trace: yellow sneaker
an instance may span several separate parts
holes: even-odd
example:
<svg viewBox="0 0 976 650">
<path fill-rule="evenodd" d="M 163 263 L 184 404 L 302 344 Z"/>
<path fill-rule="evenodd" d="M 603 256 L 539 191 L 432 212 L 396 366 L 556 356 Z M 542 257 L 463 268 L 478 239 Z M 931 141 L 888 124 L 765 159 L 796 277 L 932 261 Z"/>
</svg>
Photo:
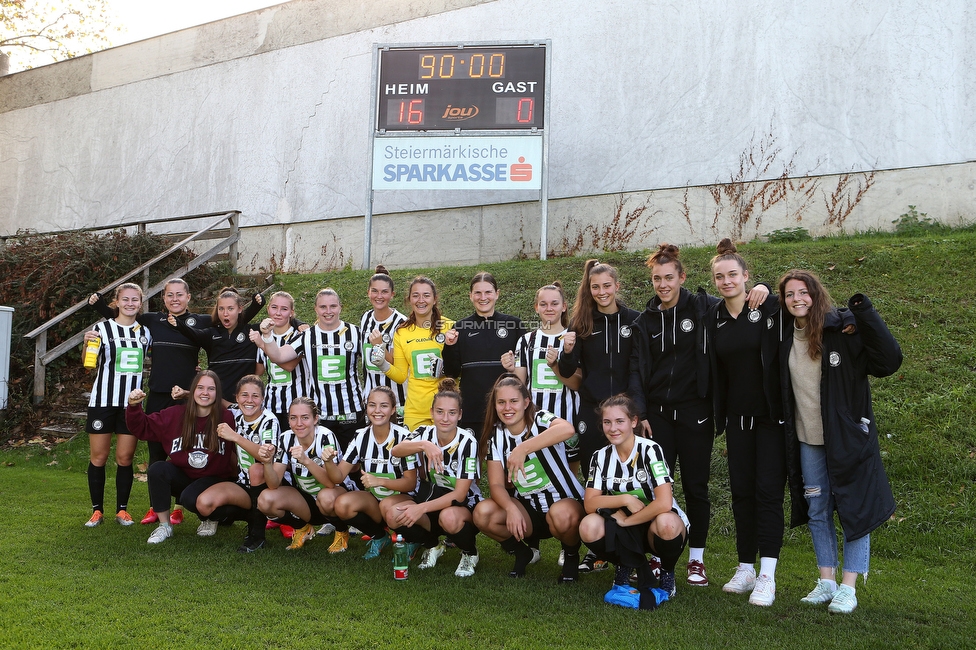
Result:
<svg viewBox="0 0 976 650">
<path fill-rule="evenodd" d="M 116 522 L 124 526 L 130 526 L 134 524 L 134 521 L 131 516 L 126 510 L 121 510 L 117 512 L 115 518 Z"/>
<path fill-rule="evenodd" d="M 85 526 L 90 528 L 95 527 L 101 524 L 103 519 L 103 515 L 102 511 L 95 510 L 92 515 L 90 519 L 85 523 Z"/>
<path fill-rule="evenodd" d="M 330 554 L 335 554 L 347 551 L 350 536 L 348 531 L 341 532 L 337 531 L 335 534 L 334 539 L 328 550 Z"/>
<path fill-rule="evenodd" d="M 304 544 L 315 536 L 315 529 L 309 524 L 307 524 L 301 528 L 294 531 L 291 544 L 287 548 L 287 550 L 297 550 L 302 548 Z"/>
</svg>

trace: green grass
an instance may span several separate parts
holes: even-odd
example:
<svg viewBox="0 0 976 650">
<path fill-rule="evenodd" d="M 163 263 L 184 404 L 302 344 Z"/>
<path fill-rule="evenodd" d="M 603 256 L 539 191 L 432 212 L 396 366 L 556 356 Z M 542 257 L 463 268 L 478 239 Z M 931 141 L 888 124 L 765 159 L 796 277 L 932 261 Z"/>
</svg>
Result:
<svg viewBox="0 0 976 650">
<path fill-rule="evenodd" d="M 244 534 L 240 524 L 209 539 L 196 538 L 193 516 L 158 548 L 145 544 L 151 527 L 120 528 L 113 521 L 91 531 L 81 525 L 87 517 L 87 443 L 83 436 L 49 450 L 36 446 L 0 452 L 0 594 L 0 645 L 7 647 L 289 647 L 510 648 L 785 647 L 971 647 L 976 633 L 976 547 L 974 493 L 976 489 L 976 349 L 973 345 L 976 230 L 966 229 L 908 237 L 878 234 L 795 243 L 750 244 L 741 248 L 756 278 L 774 283 L 787 268 L 806 267 L 819 273 L 839 303 L 858 290 L 870 295 L 902 345 L 906 361 L 895 376 L 873 382 L 886 465 L 899 506 L 894 519 L 872 535 L 872 569 L 867 584 L 858 584 L 859 609 L 850 617 L 829 617 L 824 609 L 802 607 L 798 601 L 814 584 L 815 562 L 806 528 L 788 531 L 777 575 L 777 602 L 764 610 L 720 591 L 736 562 L 722 438 L 713 455 L 713 520 L 706 559 L 712 586 L 702 590 L 679 585 L 678 597 L 659 612 L 644 613 L 612 608 L 601 603 L 611 575 L 597 573 L 568 588 L 555 585 L 557 544 L 543 544 L 544 559 L 520 582 L 506 578 L 511 562 L 492 541 L 480 538 L 481 561 L 473 579 L 455 579 L 456 553 L 450 550 L 432 572 L 413 570 L 407 583 L 394 583 L 388 552 L 379 561 L 362 562 L 363 543 L 354 539 L 348 554 L 329 556 L 327 539 L 317 538 L 300 552 L 286 552 L 281 537 L 272 532 L 267 550 L 247 556 L 234 552 Z M 558 278 L 571 291 L 579 280 L 582 258 L 394 272 L 401 299 L 409 277 L 423 271 L 438 283 L 445 315 L 456 319 L 469 313 L 468 279 L 483 267 L 500 279 L 500 310 L 530 318 L 535 288 Z M 346 320 L 356 320 L 366 307 L 366 272 L 343 271 L 324 275 L 279 277 L 279 282 L 297 297 L 302 317 L 312 320 L 311 299 L 317 289 L 332 285 L 343 298 Z M 598 256 L 621 269 L 625 300 L 637 309 L 652 295 L 642 253 Z M 708 249 L 683 250 L 690 289 L 707 284 Z M 139 516 L 149 506 L 145 485 L 136 483 L 130 510 Z M 111 503 L 114 468 L 109 470 L 107 495 Z"/>
</svg>

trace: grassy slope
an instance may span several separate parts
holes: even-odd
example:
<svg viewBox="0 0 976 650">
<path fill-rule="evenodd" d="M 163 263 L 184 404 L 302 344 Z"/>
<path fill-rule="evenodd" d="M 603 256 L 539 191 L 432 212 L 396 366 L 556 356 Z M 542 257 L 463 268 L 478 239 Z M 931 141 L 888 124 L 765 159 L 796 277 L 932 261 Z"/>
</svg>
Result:
<svg viewBox="0 0 976 650">
<path fill-rule="evenodd" d="M 321 538 L 299 553 L 289 553 L 275 534 L 269 551 L 246 557 L 233 553 L 243 532 L 223 527 L 210 541 L 195 538 L 193 518 L 162 548 L 146 547 L 147 527 L 85 529 L 87 447 L 82 437 L 53 450 L 0 452 L 0 547 L 3 551 L 0 610 L 5 646 L 83 646 L 128 647 L 153 643 L 163 633 L 171 646 L 270 647 L 340 643 L 345 647 L 538 647 L 755 646 L 824 647 L 828 645 L 966 647 L 976 633 L 973 568 L 976 563 L 973 492 L 976 487 L 976 393 L 973 388 L 976 359 L 970 332 L 976 328 L 972 292 L 976 282 L 976 231 L 957 231 L 918 238 L 863 236 L 797 244 L 752 244 L 742 248 L 756 279 L 772 281 L 790 267 L 817 270 L 837 300 L 860 290 L 872 297 L 903 347 L 906 360 L 898 375 L 875 382 L 875 403 L 889 473 L 899 506 L 896 519 L 874 534 L 871 579 L 857 589 L 861 607 L 852 618 L 829 620 L 824 610 L 804 608 L 796 601 L 811 587 L 815 563 L 806 529 L 789 531 L 777 578 L 778 601 L 765 611 L 719 591 L 735 562 L 722 438 L 713 457 L 714 516 L 707 560 L 713 587 L 695 590 L 679 585 L 679 598 L 659 613 L 643 614 L 606 607 L 600 600 L 611 576 L 599 573 L 568 589 L 554 585 L 556 545 L 544 545 L 544 563 L 531 568 L 528 580 L 513 582 L 504 576 L 510 562 L 492 542 L 481 540 L 482 561 L 474 579 L 459 582 L 452 574 L 458 557 L 451 551 L 431 573 L 414 570 L 408 584 L 393 584 L 387 560 L 361 562 L 362 542 L 354 542 L 350 553 L 331 558 Z M 575 289 L 583 260 L 561 259 L 485 265 L 497 276 L 503 290 L 498 309 L 528 317 L 535 288 L 556 279 Z M 347 319 L 352 320 L 365 309 L 366 273 L 348 271 L 324 275 L 281 278 L 302 305 L 300 314 L 311 321 L 311 299 L 318 287 L 333 285 L 344 299 Z M 424 270 L 439 283 L 445 315 L 456 318 L 470 313 L 466 285 L 475 267 Z M 600 256 L 620 269 L 627 303 L 637 308 L 652 294 L 640 253 Z M 688 249 L 684 254 L 691 289 L 705 284 L 709 251 Z M 140 514 L 147 505 L 146 489 L 137 483 L 130 508 Z M 393 273 L 401 292 L 415 271 Z"/>
</svg>

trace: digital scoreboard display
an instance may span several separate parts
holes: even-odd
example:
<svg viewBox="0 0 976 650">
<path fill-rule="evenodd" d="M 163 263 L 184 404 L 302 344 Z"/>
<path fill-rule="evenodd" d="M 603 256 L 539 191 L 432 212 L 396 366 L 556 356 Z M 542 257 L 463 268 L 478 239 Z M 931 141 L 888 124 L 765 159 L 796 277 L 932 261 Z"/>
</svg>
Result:
<svg viewBox="0 0 976 650">
<path fill-rule="evenodd" d="M 380 49 L 377 118 L 376 130 L 401 131 L 542 129 L 544 125 L 546 50 L 545 46 L 523 45 L 480 46 Z"/>
</svg>

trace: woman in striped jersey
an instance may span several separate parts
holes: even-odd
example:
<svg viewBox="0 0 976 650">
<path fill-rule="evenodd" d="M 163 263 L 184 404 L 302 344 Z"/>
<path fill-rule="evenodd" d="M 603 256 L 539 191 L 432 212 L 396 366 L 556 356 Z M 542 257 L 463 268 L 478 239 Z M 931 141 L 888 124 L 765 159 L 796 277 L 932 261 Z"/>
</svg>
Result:
<svg viewBox="0 0 976 650">
<path fill-rule="evenodd" d="M 398 327 L 393 338 L 393 362 L 386 359 L 386 345 L 375 345 L 371 352 L 371 362 L 394 381 L 400 384 L 407 383 L 404 411 L 404 423 L 408 429 L 415 430 L 417 426 L 433 424 L 430 418 L 430 405 L 437 390 L 438 377 L 442 374 L 442 351 L 445 344 L 452 344 L 457 338 L 457 332 L 453 329 L 453 321 L 443 318 L 440 311 L 436 287 L 431 279 L 419 275 L 411 283 L 407 297 L 411 310 L 407 320 Z"/>
<path fill-rule="evenodd" d="M 363 392 L 367 394 L 379 386 L 386 386 L 392 389 L 397 399 L 397 422 L 402 422 L 403 409 L 406 399 L 405 384 L 396 383 L 371 362 L 371 351 L 374 346 L 385 346 L 387 362 L 392 362 L 393 336 L 399 326 L 406 321 L 406 316 L 390 306 L 391 300 L 395 297 L 394 284 L 386 268 L 381 265 L 376 267 L 374 275 L 370 278 L 368 286 L 368 298 L 373 308 L 364 313 L 361 319 L 360 328 L 363 339 L 365 384 Z"/>
<path fill-rule="evenodd" d="M 519 340 L 514 353 L 502 354 L 502 363 L 506 370 L 513 373 L 526 384 L 530 391 L 535 406 L 575 425 L 579 404 L 579 397 L 575 389 L 579 388 L 581 373 L 575 368 L 571 376 L 564 376 L 559 372 L 558 357 L 563 348 L 563 338 L 568 334 L 567 301 L 561 285 L 558 281 L 538 289 L 535 299 L 535 309 L 540 319 L 540 328 L 527 333 Z M 573 435 L 566 443 L 567 453 L 570 462 L 577 462 L 577 436 Z"/>
<path fill-rule="evenodd" d="M 244 553 L 256 551 L 264 546 L 266 518 L 257 508 L 257 497 L 266 488 L 263 465 L 255 461 L 263 446 L 268 446 L 270 454 L 277 447 L 280 430 L 276 415 L 263 407 L 265 385 L 257 375 L 247 375 L 239 382 L 236 394 L 236 408 L 231 409 L 235 419 L 235 428 L 223 423 L 217 426 L 217 433 L 220 438 L 236 445 L 238 462 L 240 469 L 236 482 L 220 483 L 204 491 L 197 500 L 197 508 L 203 519 L 196 534 L 203 536 L 213 535 L 216 531 L 218 522 L 225 520 L 246 520 L 248 527 L 244 541 L 238 551 Z"/>
<path fill-rule="evenodd" d="M 126 527 L 134 523 L 127 510 L 133 479 L 132 461 L 138 439 L 131 435 L 125 420 L 126 399 L 131 391 L 141 389 L 145 353 L 152 341 L 148 330 L 137 322 L 143 303 L 143 291 L 137 284 L 123 283 L 116 289 L 113 301 L 118 309 L 118 316 L 94 325 L 93 332 L 101 342 L 98 354 L 96 372 L 87 411 L 86 430 L 90 438 L 90 460 L 88 468 L 88 482 L 93 514 L 85 525 L 90 528 L 99 525 L 103 519 L 106 472 L 105 468 L 112 443 L 112 434 L 116 433 L 116 446 L 115 457 L 117 465 L 116 481 L 117 507 L 116 521 Z"/>
<path fill-rule="evenodd" d="M 361 482 L 364 489 L 339 494 L 334 500 L 334 511 L 339 518 L 371 537 L 364 559 L 375 559 L 390 542 L 382 512 L 384 508 L 408 499 L 407 493 L 415 489 L 417 482 L 417 472 L 412 458 L 404 463 L 392 455 L 392 449 L 409 435 L 409 431 L 391 422 L 396 413 L 396 398 L 393 390 L 385 386 L 379 386 L 372 389 L 367 397 L 366 412 L 370 425 L 359 431 L 337 465 L 327 462 L 325 466 L 331 480 L 340 484 L 349 474 L 362 470 Z M 326 454 L 326 461 L 339 454 L 337 450 Z"/>
<path fill-rule="evenodd" d="M 299 549 L 316 534 L 313 526 L 319 526 L 329 522 L 316 503 L 316 498 L 323 489 L 352 489 L 347 479 L 345 488 L 339 488 L 339 483 L 333 482 L 325 468 L 326 462 L 336 463 L 334 452 L 338 446 L 335 436 L 328 428 L 319 425 L 318 405 L 309 397 L 299 397 L 292 401 L 289 413 L 290 429 L 281 434 L 277 449 L 273 452 L 266 446 L 261 447 L 257 456 L 264 468 L 264 476 L 267 487 L 258 497 L 258 508 L 268 518 L 295 528 L 289 550 Z M 295 487 L 284 484 L 285 472 L 290 472 Z M 327 453 L 332 460 L 326 461 Z"/>
<path fill-rule="evenodd" d="M 534 554 L 525 541 L 553 537 L 561 542 L 565 559 L 558 582 L 575 582 L 578 576 L 580 538 L 578 527 L 584 513 L 581 503 L 582 489 L 566 458 L 564 443 L 575 434 L 572 424 L 546 411 L 537 410 L 524 383 L 515 374 L 503 374 L 490 392 L 490 404 L 480 442 L 480 453 L 487 461 L 490 498 L 479 503 L 474 512 L 474 523 L 484 534 L 501 543 L 502 548 L 516 557 L 514 567 L 509 576 L 523 577 Z"/>
<path fill-rule="evenodd" d="M 473 522 L 472 510 L 482 498 L 477 481 L 479 473 L 478 445 L 474 433 L 457 425 L 461 415 L 461 399 L 455 379 L 447 378 L 440 381 L 431 408 L 432 425 L 421 426 L 405 441 L 392 448 L 393 455 L 404 459 L 417 458 L 421 468 L 421 487 L 411 501 L 405 501 L 384 509 L 387 523 L 410 543 L 418 543 L 425 548 L 419 568 L 431 569 L 447 548 L 438 540 L 442 534 L 453 542 L 463 554 L 454 575 L 461 577 L 471 577 L 479 560 L 476 543 L 477 529 Z"/>
<path fill-rule="evenodd" d="M 632 566 L 638 570 L 638 591 L 644 593 L 650 589 L 653 575 L 644 555 L 650 552 L 661 560 L 660 586 L 670 597 L 675 595 L 675 565 L 684 548 L 688 529 L 687 519 L 673 498 L 672 485 L 673 481 L 661 447 L 651 439 L 635 436 L 635 430 L 639 425 L 639 415 L 633 400 L 624 394 L 618 394 L 603 401 L 600 406 L 603 431 L 610 445 L 595 452 L 590 463 L 584 501 L 587 515 L 580 524 L 580 537 L 597 556 L 620 566 Z M 614 602 L 614 592 L 630 592 L 628 579 L 630 571 L 619 572 L 606 602 Z"/>
<path fill-rule="evenodd" d="M 344 450 L 359 429 L 366 425 L 361 386 L 358 380 L 357 369 L 362 361 L 362 341 L 358 327 L 340 319 L 342 307 L 338 294 L 331 287 L 318 291 L 315 302 L 317 321 L 315 325 L 281 347 L 270 335 L 272 319 L 265 319 L 261 325 L 261 333 L 253 332 L 251 337 L 270 360 L 277 364 L 288 363 L 300 357 L 306 372 L 311 379 L 308 394 L 317 405 L 322 419 L 321 424 L 332 431 L 339 443 L 339 449 Z"/>
<path fill-rule="evenodd" d="M 258 363 L 266 367 L 268 375 L 268 384 L 264 399 L 264 407 L 272 412 L 278 419 L 280 430 L 288 430 L 289 407 L 292 400 L 307 393 L 309 384 L 307 368 L 297 358 L 279 365 L 267 358 L 263 350 L 258 348 Z M 272 294 L 268 302 L 268 312 L 272 325 L 270 336 L 279 347 L 288 343 L 299 335 L 299 330 L 293 325 L 294 313 L 294 299 L 288 292 L 280 291 Z"/>
<path fill-rule="evenodd" d="M 168 322 L 206 351 L 208 358 L 208 369 L 216 373 L 220 380 L 222 395 L 232 395 L 242 377 L 249 374 L 263 375 L 264 369 L 257 361 L 257 348 L 249 337 L 249 332 L 257 328 L 242 318 L 245 300 L 234 287 L 225 287 L 219 293 L 211 317 L 214 326 L 199 328 L 190 325 L 188 320 L 178 319 L 171 314 L 168 318 Z M 231 403 L 224 400 L 224 408 L 228 407 Z"/>
</svg>

